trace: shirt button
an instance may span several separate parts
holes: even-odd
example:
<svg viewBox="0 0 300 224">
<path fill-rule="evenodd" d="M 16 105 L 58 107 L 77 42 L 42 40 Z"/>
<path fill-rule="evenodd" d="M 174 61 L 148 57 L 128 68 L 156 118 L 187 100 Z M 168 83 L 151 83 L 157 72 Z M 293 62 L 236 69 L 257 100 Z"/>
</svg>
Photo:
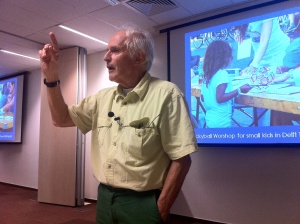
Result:
<svg viewBox="0 0 300 224">
<path fill-rule="evenodd" d="M 108 164 L 108 169 L 111 169 L 111 164 Z"/>
<path fill-rule="evenodd" d="M 116 146 L 116 142 L 115 143 L 114 141 L 113 146 Z"/>
</svg>

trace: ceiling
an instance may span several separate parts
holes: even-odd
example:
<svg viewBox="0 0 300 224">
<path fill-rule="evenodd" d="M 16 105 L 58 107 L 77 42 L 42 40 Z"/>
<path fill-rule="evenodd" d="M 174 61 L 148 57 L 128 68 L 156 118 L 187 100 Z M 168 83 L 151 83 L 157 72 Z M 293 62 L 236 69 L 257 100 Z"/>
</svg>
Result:
<svg viewBox="0 0 300 224">
<path fill-rule="evenodd" d="M 160 28 L 167 28 L 204 15 L 210 12 L 226 8 L 228 10 L 233 7 L 237 7 L 241 8 L 268 2 L 277 2 L 269 0 L 143 0 L 45 0 L 0 0 L 0 49 L 11 51 L 39 59 L 38 52 L 44 44 L 49 42 L 49 31 L 56 33 L 60 48 L 65 48 L 73 46 L 79 46 L 87 49 L 89 55 L 106 49 L 106 45 L 85 38 L 58 27 L 57 25 L 61 24 L 77 30 L 104 41 L 108 42 L 110 36 L 117 31 L 117 28 L 126 23 L 133 23 L 157 35 Z M 32 71 L 39 68 L 39 61 L 4 53 L 0 51 L 0 78 L 9 75 L 25 71 Z M 115 5 L 109 3 L 109 1 L 119 3 Z"/>
</svg>

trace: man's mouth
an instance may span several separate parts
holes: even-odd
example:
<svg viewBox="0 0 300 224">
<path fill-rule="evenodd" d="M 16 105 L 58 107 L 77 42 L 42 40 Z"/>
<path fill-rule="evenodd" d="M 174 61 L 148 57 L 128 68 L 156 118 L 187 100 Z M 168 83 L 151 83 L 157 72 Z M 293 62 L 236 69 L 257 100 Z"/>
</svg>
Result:
<svg viewBox="0 0 300 224">
<path fill-rule="evenodd" d="M 113 71 L 115 68 L 112 66 L 108 65 L 107 68 L 109 72 Z"/>
</svg>

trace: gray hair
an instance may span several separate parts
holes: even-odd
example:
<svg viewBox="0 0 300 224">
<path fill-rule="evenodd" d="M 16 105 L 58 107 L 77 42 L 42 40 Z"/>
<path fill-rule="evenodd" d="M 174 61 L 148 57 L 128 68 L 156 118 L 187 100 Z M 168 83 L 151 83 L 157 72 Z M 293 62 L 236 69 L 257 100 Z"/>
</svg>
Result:
<svg viewBox="0 0 300 224">
<path fill-rule="evenodd" d="M 127 38 L 124 43 L 127 47 L 132 58 L 133 57 L 140 51 L 145 55 L 145 58 L 146 70 L 149 71 L 152 65 L 154 57 L 154 42 L 152 37 L 150 33 L 147 31 L 141 29 L 135 25 L 131 24 L 126 24 L 121 27 L 121 30 L 124 30 Z"/>
</svg>

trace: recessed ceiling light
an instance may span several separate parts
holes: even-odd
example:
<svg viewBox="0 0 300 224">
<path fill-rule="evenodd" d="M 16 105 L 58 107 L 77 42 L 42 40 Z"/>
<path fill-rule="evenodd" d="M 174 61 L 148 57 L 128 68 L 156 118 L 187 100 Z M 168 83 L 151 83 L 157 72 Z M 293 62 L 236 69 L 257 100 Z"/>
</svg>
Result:
<svg viewBox="0 0 300 224">
<path fill-rule="evenodd" d="M 59 27 L 69 31 L 85 37 L 90 39 L 96 41 L 105 45 L 107 45 L 109 44 L 105 42 L 93 37 L 78 31 L 70 28 L 66 26 L 62 25 L 58 25 Z"/>
<path fill-rule="evenodd" d="M 0 49 L 1 52 L 14 55 L 19 56 L 30 59 L 39 61 L 41 59 L 35 58 L 28 56 L 13 52 L 2 49 Z"/>
<path fill-rule="evenodd" d="M 104 0 L 111 5 L 113 5 L 113 6 L 118 4 L 121 3 L 117 0 Z"/>
</svg>

